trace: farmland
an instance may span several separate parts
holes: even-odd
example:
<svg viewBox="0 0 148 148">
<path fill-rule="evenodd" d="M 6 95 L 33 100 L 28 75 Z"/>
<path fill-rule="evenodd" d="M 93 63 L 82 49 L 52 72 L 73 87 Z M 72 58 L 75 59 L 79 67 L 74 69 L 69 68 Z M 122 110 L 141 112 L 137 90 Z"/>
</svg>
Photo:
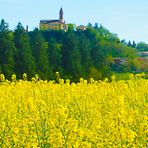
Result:
<svg viewBox="0 0 148 148">
<path fill-rule="evenodd" d="M 81 78 L 79 83 L 72 83 L 68 80 L 66 80 L 65 84 L 63 80 L 58 84 L 53 81 L 34 80 L 30 81 L 24 80 L 14 81 L 4 81 L 0 83 L 0 147 L 12 147 L 16 148 L 21 147 L 31 147 L 35 148 L 40 147 L 48 147 L 55 148 L 59 147 L 76 148 L 87 148 L 94 147 L 92 148 L 115 147 L 147 147 L 148 145 L 148 91 L 148 80 L 138 77 L 133 77 L 131 74 L 131 79 L 126 81 L 121 80 L 116 82 L 112 77 L 112 82 L 108 82 L 108 80 L 100 81 L 94 81 L 92 78 L 89 83 L 85 80 Z"/>
</svg>

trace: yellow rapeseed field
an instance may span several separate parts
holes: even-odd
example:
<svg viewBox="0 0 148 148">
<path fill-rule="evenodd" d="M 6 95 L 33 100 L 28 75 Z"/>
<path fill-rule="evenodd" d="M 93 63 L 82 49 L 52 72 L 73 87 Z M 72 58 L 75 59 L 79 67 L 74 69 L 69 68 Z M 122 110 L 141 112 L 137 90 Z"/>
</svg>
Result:
<svg viewBox="0 0 148 148">
<path fill-rule="evenodd" d="M 81 78 L 79 83 L 70 83 L 68 79 L 64 84 L 63 80 L 60 80 L 60 84 L 57 84 L 52 81 L 45 81 L 33 79 L 32 81 L 22 80 L 16 81 L 15 75 L 12 82 L 3 80 L 3 76 L 1 74 L 0 93 L 0 148 L 35 148 L 39 147 L 46 148 L 121 148 L 144 148 L 148 147 L 148 80 L 137 77 L 131 77 L 131 79 L 126 81 L 117 81 L 107 82 L 107 78 L 105 81 L 94 81 L 92 78 L 88 84 L 86 80 Z"/>
</svg>

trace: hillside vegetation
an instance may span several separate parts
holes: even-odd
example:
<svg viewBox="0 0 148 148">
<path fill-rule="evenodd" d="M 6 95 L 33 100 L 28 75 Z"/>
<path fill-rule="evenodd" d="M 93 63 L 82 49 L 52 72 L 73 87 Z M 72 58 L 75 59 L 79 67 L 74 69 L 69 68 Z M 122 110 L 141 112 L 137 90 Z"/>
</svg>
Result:
<svg viewBox="0 0 148 148">
<path fill-rule="evenodd" d="M 96 24 L 93 26 L 89 23 L 85 31 L 79 30 L 75 30 L 71 27 L 66 31 L 55 31 L 51 30 L 47 31 L 42 31 L 37 28 L 29 32 L 25 30 L 21 23 L 18 24 L 14 31 L 9 30 L 8 23 L 1 19 L 0 26 L 0 73 L 3 73 L 7 79 L 10 79 L 12 74 L 16 74 L 18 78 L 21 78 L 23 73 L 27 74 L 29 79 L 37 73 L 41 79 L 54 79 L 55 72 L 59 72 L 62 78 L 66 79 L 67 77 L 73 81 L 78 81 L 80 77 L 87 79 L 92 77 L 95 79 L 103 79 L 110 76 L 115 72 L 121 73 L 126 72 L 136 72 L 147 71 L 147 66 L 140 63 L 142 62 L 136 59 L 138 58 L 137 51 L 147 51 L 147 45 L 144 43 L 140 43 L 136 44 L 135 42 L 131 43 L 130 40 L 127 44 L 125 40 L 120 40 L 117 35 L 112 33 L 101 25 Z M 121 58 L 125 59 L 124 64 L 117 64 L 114 62 L 114 58 Z"/>
</svg>

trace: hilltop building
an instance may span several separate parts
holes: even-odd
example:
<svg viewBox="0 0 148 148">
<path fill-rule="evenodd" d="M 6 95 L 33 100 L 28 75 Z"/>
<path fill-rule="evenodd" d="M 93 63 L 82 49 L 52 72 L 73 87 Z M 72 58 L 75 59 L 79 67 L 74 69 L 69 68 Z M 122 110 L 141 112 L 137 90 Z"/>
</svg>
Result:
<svg viewBox="0 0 148 148">
<path fill-rule="evenodd" d="M 142 52 L 138 52 L 138 54 L 141 58 L 141 60 L 143 60 L 148 61 L 148 51 L 144 51 Z"/>
<path fill-rule="evenodd" d="M 84 31 L 88 28 L 87 27 L 83 25 L 80 25 L 76 27 L 77 30 L 81 30 Z"/>
<path fill-rule="evenodd" d="M 61 8 L 59 12 L 59 19 L 55 20 L 40 20 L 40 30 L 67 30 L 68 26 L 65 22 L 64 19 L 63 15 L 64 17 L 64 15 L 62 7 Z"/>
</svg>

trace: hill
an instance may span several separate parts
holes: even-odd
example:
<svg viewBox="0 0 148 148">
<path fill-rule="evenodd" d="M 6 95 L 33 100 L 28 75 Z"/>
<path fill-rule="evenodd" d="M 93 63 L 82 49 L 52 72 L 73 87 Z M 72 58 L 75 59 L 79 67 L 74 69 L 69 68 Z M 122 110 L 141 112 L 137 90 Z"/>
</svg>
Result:
<svg viewBox="0 0 148 148">
<path fill-rule="evenodd" d="M 14 31 L 9 30 L 8 23 L 1 19 L 0 28 L 0 73 L 3 73 L 6 77 L 6 78 L 10 79 L 12 74 L 16 74 L 18 78 L 21 78 L 24 72 L 28 75 L 28 78 L 30 78 L 37 74 L 43 79 L 55 79 L 55 73 L 59 72 L 64 79 L 68 78 L 74 81 L 78 81 L 80 77 L 87 79 L 91 77 L 95 79 L 104 79 L 105 77 L 109 77 L 112 73 L 117 72 L 119 73 L 124 72 L 143 72 L 148 71 L 147 66 L 148 63 L 147 60 L 141 60 L 137 52 L 143 51 L 147 51 L 148 47 L 146 43 L 140 43 L 136 44 L 134 41 L 132 44 L 130 40 L 128 43 L 124 40 L 121 40 L 117 35 L 112 33 L 101 25 L 99 27 L 97 23 L 93 26 L 89 23 L 85 30 L 80 29 L 76 30 L 71 26 L 67 31 L 59 30 L 48 30 L 42 31 L 36 28 L 35 30 L 27 32 L 20 22 Z"/>
</svg>

